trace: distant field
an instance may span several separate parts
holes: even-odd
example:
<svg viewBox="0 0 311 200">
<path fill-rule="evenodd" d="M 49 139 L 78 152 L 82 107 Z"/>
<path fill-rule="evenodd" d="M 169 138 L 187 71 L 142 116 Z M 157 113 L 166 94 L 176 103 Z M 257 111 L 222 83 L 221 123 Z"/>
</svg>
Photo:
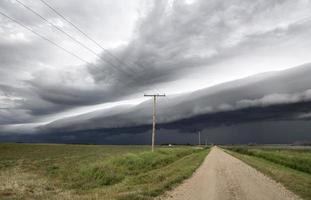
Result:
<svg viewBox="0 0 311 200">
<path fill-rule="evenodd" d="M 234 156 L 242 160 L 252 166 L 256 168 L 260 171 L 270 176 L 277 181 L 282 183 L 286 187 L 291 190 L 298 195 L 305 199 L 311 200 L 311 148 L 294 148 L 289 146 L 287 149 L 285 146 L 280 147 L 274 146 L 265 147 L 255 146 L 251 147 L 247 146 L 240 146 L 238 147 L 226 147 L 227 151 Z"/>
<path fill-rule="evenodd" d="M 0 144 L 0 199 L 92 199 L 151 199 L 161 194 L 186 178 L 190 176 L 201 163 L 207 154 L 209 150 L 195 149 L 191 147 L 160 147 L 156 149 L 155 153 L 150 153 L 150 146 L 124 146 L 78 145 L 59 145 L 37 144 Z"/>
</svg>

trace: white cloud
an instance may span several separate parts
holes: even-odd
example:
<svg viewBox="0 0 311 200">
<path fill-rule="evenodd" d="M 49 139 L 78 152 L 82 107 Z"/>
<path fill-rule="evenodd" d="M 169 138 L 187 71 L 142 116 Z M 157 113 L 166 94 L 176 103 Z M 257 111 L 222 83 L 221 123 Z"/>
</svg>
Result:
<svg viewBox="0 0 311 200">
<path fill-rule="evenodd" d="M 298 103 L 299 102 L 310 101 L 311 99 L 311 90 L 307 90 L 305 91 L 300 93 L 288 94 L 284 93 L 270 94 L 258 99 L 245 99 L 238 102 L 236 104 L 238 108 L 244 108 L 258 106 L 268 106 L 282 104 Z"/>
</svg>

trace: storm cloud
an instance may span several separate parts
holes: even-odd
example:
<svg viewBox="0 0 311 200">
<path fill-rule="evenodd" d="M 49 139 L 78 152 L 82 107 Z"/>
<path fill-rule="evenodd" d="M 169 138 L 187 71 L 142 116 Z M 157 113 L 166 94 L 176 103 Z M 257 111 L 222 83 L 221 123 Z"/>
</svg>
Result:
<svg viewBox="0 0 311 200">
<path fill-rule="evenodd" d="M 57 135 L 79 133 L 89 135 L 102 133 L 108 137 L 126 134 L 140 134 L 148 130 L 151 120 L 151 101 L 142 98 L 144 93 L 166 93 L 167 97 L 158 100 L 159 127 L 173 133 L 210 129 L 225 126 L 275 120 L 276 121 L 293 120 L 302 121 L 310 119 L 308 106 L 311 99 L 310 63 L 311 1 L 307 0 L 292 1 L 288 0 L 276 1 L 244 1 L 240 0 L 226 1 L 183 0 L 131 1 L 104 1 L 94 0 L 87 2 L 68 0 L 47 1 L 74 23 L 102 45 L 103 49 L 91 42 L 39 1 L 29 0 L 21 1 L 42 15 L 51 23 L 67 32 L 94 51 L 96 56 L 30 12 L 14 0 L 5 0 L 0 3 L 1 12 L 5 13 L 87 61 L 82 62 L 60 50 L 2 15 L 0 19 L 0 133 L 7 136 L 16 134 Z"/>
<path fill-rule="evenodd" d="M 265 120 L 298 119 L 299 114 L 310 112 L 309 106 L 311 99 L 311 91 L 309 88 L 311 81 L 307 78 L 311 70 L 310 64 L 285 71 L 270 74 L 258 75 L 239 80 L 213 87 L 181 95 L 171 96 L 162 99 L 158 99 L 158 110 L 159 116 L 157 121 L 165 127 L 174 127 L 171 124 L 195 120 L 199 122 L 202 118 L 202 128 L 209 126 L 217 126 L 230 123 L 245 123 L 250 121 Z M 127 107 L 121 106 L 67 118 L 55 121 L 41 128 L 54 131 L 59 130 L 71 132 L 75 131 L 90 130 L 138 127 L 151 124 L 152 101 L 147 101 L 135 106 L 131 106 Z M 187 122 L 183 126 L 195 127 L 194 123 Z M 287 80 L 295 80 L 300 80 L 293 82 L 284 82 Z M 267 87 L 272 84 L 275 87 Z M 294 87 L 296 92 L 292 91 Z"/>
</svg>

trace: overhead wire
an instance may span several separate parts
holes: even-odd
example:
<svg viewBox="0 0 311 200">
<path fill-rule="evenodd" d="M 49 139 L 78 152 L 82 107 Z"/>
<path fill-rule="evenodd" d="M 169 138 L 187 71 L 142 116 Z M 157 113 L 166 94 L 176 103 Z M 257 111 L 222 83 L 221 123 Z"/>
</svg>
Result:
<svg viewBox="0 0 311 200">
<path fill-rule="evenodd" d="M 78 40 L 65 31 L 60 28 L 52 23 L 47 19 L 33 9 L 28 6 L 19 0 L 14 0 L 18 3 L 31 12 L 43 20 L 47 23 L 52 26 L 59 31 L 78 44 L 90 52 L 98 58 L 105 62 L 109 64 L 108 67 L 110 64 L 110 68 L 111 68 L 118 71 L 126 74 L 129 75 L 127 72 L 119 68 L 111 62 L 105 59 L 104 59 L 100 56 L 94 51 Z"/>
<path fill-rule="evenodd" d="M 81 61 L 85 63 L 86 64 L 95 66 L 94 65 L 94 64 L 82 58 L 76 54 L 65 48 L 41 34 L 35 31 L 29 27 L 25 25 L 17 20 L 11 17 L 0 10 L 0 15 L 1 15 L 7 18 L 13 22 L 17 24 L 31 32 L 39 37 L 44 40 L 48 42 L 53 45 L 53 46 L 58 48 L 70 55 Z M 130 88 L 130 86 L 128 84 L 124 83 L 124 86 L 128 88 Z"/>
<path fill-rule="evenodd" d="M 105 48 L 98 42 L 90 36 L 80 28 L 71 21 L 58 11 L 50 4 L 44 0 L 40 0 L 43 4 L 49 8 L 56 14 L 73 27 L 80 33 L 85 37 L 91 41 L 95 44 L 100 48 L 103 50 L 109 55 L 114 58 L 120 63 L 130 68 L 132 67 L 130 66 L 115 55 L 109 51 L 109 50 Z"/>
<path fill-rule="evenodd" d="M 90 36 L 84 31 L 66 17 L 50 4 L 46 1 L 44 0 L 40 0 L 43 4 L 51 10 L 69 24 L 76 30 L 89 40 L 92 42 L 112 57 L 122 65 L 126 66 L 133 74 L 137 74 L 137 72 L 135 70 L 133 71 L 131 66 L 130 66 L 124 61 L 119 58 L 107 49 L 105 48 L 98 42 Z M 135 81 L 135 77 L 122 70 L 122 72 L 128 75 L 132 76 L 133 80 L 127 81 L 130 83 L 136 82 Z M 51 23 L 46 19 L 44 20 L 46 21 L 53 26 L 58 29 L 60 29 L 60 28 Z M 39 18 L 44 18 L 44 17 L 37 13 L 35 14 L 41 17 Z M 107 63 L 109 63 L 113 66 L 117 68 L 119 68 L 110 62 Z M 154 88 L 158 91 L 159 92 L 158 88 Z M 66 34 L 68 37 L 68 33 L 63 33 Z M 15 0 L 18 1 L 20 2 L 20 0 Z M 70 37 L 73 39 L 75 38 Z M 141 65 L 137 65 L 140 66 L 141 68 Z M 61 32 L 63 32 L 62 29 Z M 103 60 L 101 57 L 100 58 Z M 105 61 L 107 62 L 106 60 L 103 61 Z"/>
<path fill-rule="evenodd" d="M 64 51 L 74 57 L 87 64 L 91 64 L 91 63 L 82 58 L 74 53 L 73 53 L 65 48 L 61 46 L 55 42 L 49 39 L 43 35 L 33 30 L 29 27 L 20 22 L 4 13 L 0 10 L 0 14 L 5 17 L 21 26 L 24 28 L 28 30 L 42 39 L 45 40 L 56 47 Z"/>
<path fill-rule="evenodd" d="M 89 62 L 77 55 L 71 52 L 65 48 L 61 46 L 53 41 L 31 29 L 31 28 L 27 26 L 13 18 L 9 16 L 0 10 L 0 15 L 1 15 L 7 18 L 15 23 L 19 25 L 36 35 L 42 39 L 48 42 L 53 45 L 53 46 L 58 48 L 72 56 L 83 62 L 87 64 L 91 65 L 93 64 Z M 6 107 L 0 107 L 0 110 L 7 110 L 12 108 Z"/>
</svg>

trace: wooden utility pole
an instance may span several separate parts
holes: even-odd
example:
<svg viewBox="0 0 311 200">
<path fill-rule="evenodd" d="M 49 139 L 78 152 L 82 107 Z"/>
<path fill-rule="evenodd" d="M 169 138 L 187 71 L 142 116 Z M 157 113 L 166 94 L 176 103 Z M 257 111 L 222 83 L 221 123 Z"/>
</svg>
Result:
<svg viewBox="0 0 311 200">
<path fill-rule="evenodd" d="M 164 97 L 167 95 L 163 94 L 144 94 L 145 97 L 153 97 L 153 117 L 152 132 L 152 153 L 154 150 L 155 137 L 156 125 L 156 101 L 157 97 Z"/>
</svg>

